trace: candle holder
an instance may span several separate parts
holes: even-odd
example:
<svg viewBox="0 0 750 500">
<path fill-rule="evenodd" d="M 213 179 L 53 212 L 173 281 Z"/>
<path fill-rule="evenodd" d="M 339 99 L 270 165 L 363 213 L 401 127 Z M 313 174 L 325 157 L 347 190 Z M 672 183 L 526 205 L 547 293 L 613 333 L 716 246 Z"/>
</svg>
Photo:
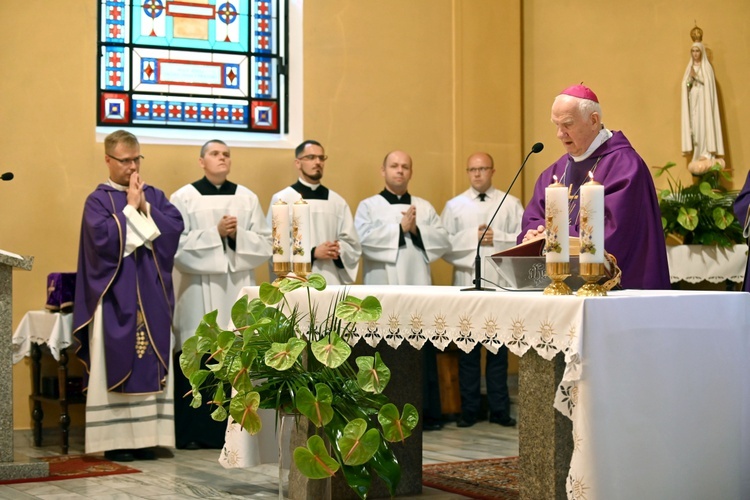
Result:
<svg viewBox="0 0 750 500">
<path fill-rule="evenodd" d="M 292 266 L 293 272 L 296 276 L 302 277 L 306 277 L 312 273 L 312 264 L 309 262 L 294 262 Z"/>
<path fill-rule="evenodd" d="M 288 275 L 291 271 L 291 262 L 287 261 L 285 262 L 273 262 L 273 271 L 276 276 L 280 277 L 284 277 Z"/>
<path fill-rule="evenodd" d="M 552 282 L 544 289 L 543 294 L 546 295 L 572 295 L 572 291 L 568 285 L 563 280 L 569 276 L 570 276 L 570 266 L 569 262 L 554 262 L 552 263 L 546 263 L 546 271 Z"/>
<path fill-rule="evenodd" d="M 577 295 L 590 297 L 601 296 L 607 296 L 607 292 L 606 288 L 597 282 L 605 275 L 604 263 L 580 263 L 579 268 L 579 273 L 586 283 L 577 291 Z"/>
</svg>

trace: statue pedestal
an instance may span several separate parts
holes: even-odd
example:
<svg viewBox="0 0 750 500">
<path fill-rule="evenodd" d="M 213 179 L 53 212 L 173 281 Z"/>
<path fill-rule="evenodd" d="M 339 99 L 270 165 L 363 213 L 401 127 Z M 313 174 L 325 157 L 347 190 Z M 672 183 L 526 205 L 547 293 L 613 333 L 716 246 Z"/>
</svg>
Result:
<svg viewBox="0 0 750 500">
<path fill-rule="evenodd" d="M 33 263 L 33 257 L 26 258 L 0 251 L 0 398 L 5 404 L 0 405 L 0 480 L 45 477 L 49 475 L 49 465 L 45 462 L 35 462 L 14 456 L 13 435 L 13 423 L 12 336 L 12 272 L 14 268 L 27 270 L 31 270 Z"/>
</svg>

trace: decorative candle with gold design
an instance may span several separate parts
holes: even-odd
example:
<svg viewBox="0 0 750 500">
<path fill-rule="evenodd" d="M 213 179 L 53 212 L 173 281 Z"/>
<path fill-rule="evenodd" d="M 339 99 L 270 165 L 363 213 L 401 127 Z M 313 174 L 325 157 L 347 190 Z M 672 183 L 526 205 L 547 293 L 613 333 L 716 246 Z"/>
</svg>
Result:
<svg viewBox="0 0 750 500">
<path fill-rule="evenodd" d="M 580 242 L 580 263 L 600 264 L 604 262 L 604 186 L 594 180 L 593 175 L 589 173 L 590 180 L 581 186 L 580 193 L 579 228 Z"/>
<path fill-rule="evenodd" d="M 290 232 L 290 212 L 288 204 L 282 200 L 279 200 L 272 205 L 272 241 L 274 270 L 278 275 L 278 271 L 284 271 L 288 272 L 291 268 L 290 261 L 291 263 Z"/>
<path fill-rule="evenodd" d="M 547 263 L 569 263 L 569 257 L 568 188 L 563 184 L 559 183 L 557 177 L 554 175 L 554 182 L 545 189 L 545 235 L 546 239 L 545 246 Z"/>
<path fill-rule="evenodd" d="M 305 200 L 300 199 L 293 205 L 292 228 L 292 261 L 294 264 L 295 274 L 298 274 L 297 270 L 300 264 L 311 264 L 311 226 L 309 205 Z"/>
</svg>

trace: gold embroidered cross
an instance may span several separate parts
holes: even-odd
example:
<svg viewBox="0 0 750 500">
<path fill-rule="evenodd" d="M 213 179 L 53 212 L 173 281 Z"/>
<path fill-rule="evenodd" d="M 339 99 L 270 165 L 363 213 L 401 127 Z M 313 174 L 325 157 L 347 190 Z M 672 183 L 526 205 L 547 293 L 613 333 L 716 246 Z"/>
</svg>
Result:
<svg viewBox="0 0 750 500">
<path fill-rule="evenodd" d="M 53 278 L 52 280 L 51 278 L 49 287 L 47 289 L 48 293 L 48 297 L 54 292 L 55 288 L 55 282 Z"/>
</svg>

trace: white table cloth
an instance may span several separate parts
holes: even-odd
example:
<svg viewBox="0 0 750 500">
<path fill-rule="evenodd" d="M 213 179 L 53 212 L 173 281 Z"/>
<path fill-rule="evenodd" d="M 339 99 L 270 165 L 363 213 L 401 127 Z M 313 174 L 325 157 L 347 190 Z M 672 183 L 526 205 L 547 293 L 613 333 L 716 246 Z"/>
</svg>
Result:
<svg viewBox="0 0 750 500">
<path fill-rule="evenodd" d="M 748 245 L 741 244 L 726 248 L 714 246 L 692 245 L 685 245 L 667 246 L 667 252 L 671 282 L 685 281 L 691 283 L 706 281 L 713 283 L 719 283 L 728 280 L 738 283 L 743 282 L 747 258 Z"/>
<path fill-rule="evenodd" d="M 65 314 L 43 310 L 33 310 L 26 313 L 19 323 L 12 337 L 13 351 L 13 364 L 17 363 L 31 354 L 31 343 L 46 344 L 55 360 L 59 361 L 60 351 L 68 347 L 73 343 L 72 326 L 73 320 L 72 313 Z"/>
<path fill-rule="evenodd" d="M 382 341 L 395 348 L 406 342 L 419 349 L 427 340 L 442 350 L 452 341 L 467 353 L 477 341 L 494 353 L 502 343 L 520 357 L 530 349 L 549 360 L 562 350 L 567 364 L 554 406 L 573 421 L 574 450 L 568 477 L 568 499 L 750 498 L 750 294 L 741 292 L 620 291 L 601 298 L 549 297 L 537 292 L 460 292 L 458 287 L 350 286 L 347 291 L 360 299 L 372 294 L 382 302 L 383 314 L 379 322 L 358 324 L 351 345 L 361 340 L 375 347 Z M 239 430 L 228 438 L 222 457 L 229 453 L 235 460 L 229 465 L 242 466 L 249 436 Z M 312 291 L 313 301 L 322 312 L 344 287 L 332 286 L 321 292 Z M 286 296 L 305 313 L 308 302 L 302 289 Z M 258 287 L 248 287 L 242 292 L 257 298 Z"/>
</svg>

